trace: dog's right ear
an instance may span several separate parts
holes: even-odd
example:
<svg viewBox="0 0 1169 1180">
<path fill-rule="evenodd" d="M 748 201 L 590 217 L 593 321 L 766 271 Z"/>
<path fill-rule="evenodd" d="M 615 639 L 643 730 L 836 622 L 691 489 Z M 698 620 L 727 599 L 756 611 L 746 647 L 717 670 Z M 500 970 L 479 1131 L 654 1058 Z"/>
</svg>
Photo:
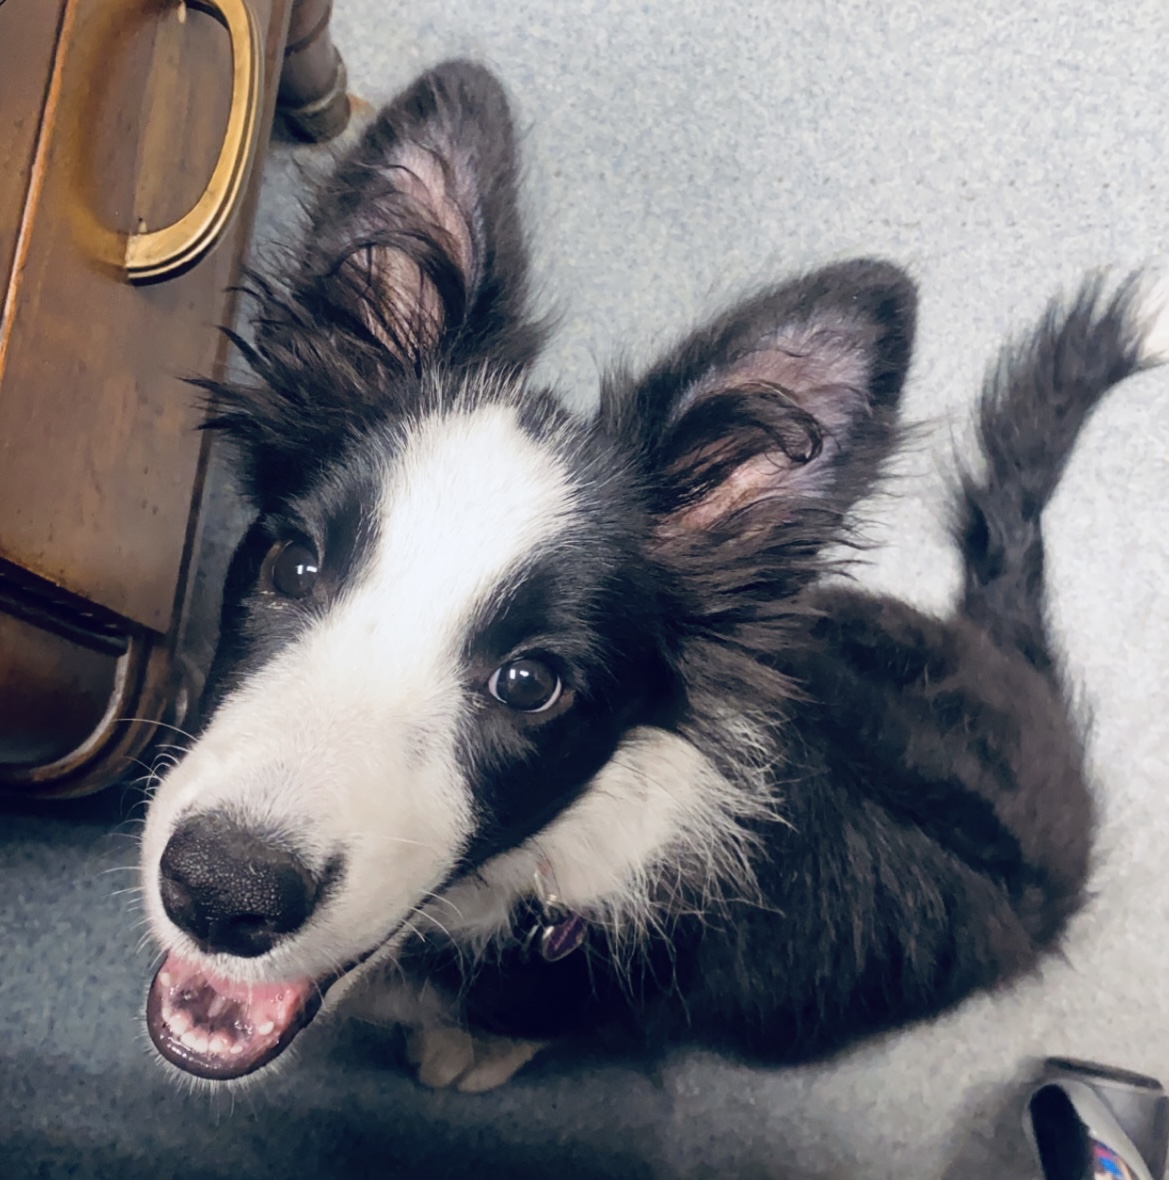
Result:
<svg viewBox="0 0 1169 1180">
<path fill-rule="evenodd" d="M 516 196 L 516 152 L 508 103 L 499 82 L 481 66 L 455 60 L 426 73 L 385 108 L 319 190 L 302 246 L 274 282 L 253 274 L 252 289 L 257 301 L 252 342 L 230 333 L 258 380 L 254 384 L 198 380 L 215 399 L 214 426 L 234 440 L 243 487 L 263 512 L 303 488 L 371 422 L 411 410 L 419 395 L 418 377 L 431 366 L 448 372 L 490 360 L 497 372 L 519 373 L 533 361 L 546 333 L 527 311 L 527 261 Z"/>
<path fill-rule="evenodd" d="M 526 256 L 516 203 L 514 135 L 506 96 L 494 76 L 474 63 L 454 60 L 429 71 L 386 107 L 320 193 L 309 232 L 309 249 L 293 285 L 323 312 L 371 335 L 399 363 L 415 370 L 436 356 L 457 364 L 502 347 L 501 339 L 523 327 L 526 298 Z M 524 364 L 536 342 L 520 331 L 521 340 L 509 343 L 512 361 Z"/>
</svg>

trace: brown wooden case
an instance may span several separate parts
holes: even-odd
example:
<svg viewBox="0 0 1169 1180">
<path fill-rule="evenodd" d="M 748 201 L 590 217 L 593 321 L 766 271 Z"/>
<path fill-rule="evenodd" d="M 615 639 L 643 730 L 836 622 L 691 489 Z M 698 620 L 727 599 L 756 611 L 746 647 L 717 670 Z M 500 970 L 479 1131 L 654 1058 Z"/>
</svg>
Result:
<svg viewBox="0 0 1169 1180">
<path fill-rule="evenodd" d="M 64 795 L 89 792 L 126 775 L 161 721 L 179 723 L 190 693 L 176 659 L 207 458 L 198 399 L 183 377 L 213 374 L 225 363 L 225 342 L 217 327 L 232 320 L 234 283 L 251 226 L 258 171 L 253 164 L 266 145 L 278 93 L 299 136 L 318 139 L 338 132 L 348 117 L 343 70 L 327 34 L 328 0 L 3 0 L 0 11 L 0 794 Z"/>
</svg>

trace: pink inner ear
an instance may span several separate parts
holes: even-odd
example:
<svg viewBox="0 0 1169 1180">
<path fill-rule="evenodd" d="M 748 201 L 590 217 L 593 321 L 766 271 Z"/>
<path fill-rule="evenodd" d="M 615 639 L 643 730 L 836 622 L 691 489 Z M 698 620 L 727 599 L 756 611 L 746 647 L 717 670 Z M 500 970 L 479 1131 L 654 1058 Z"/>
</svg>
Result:
<svg viewBox="0 0 1169 1180">
<path fill-rule="evenodd" d="M 726 365 L 714 368 L 696 383 L 679 403 L 679 414 L 706 397 L 752 386 L 781 388 L 818 421 L 826 434 L 837 435 L 867 402 L 865 391 L 869 375 L 864 354 L 854 346 L 855 327 L 843 324 L 834 329 L 819 323 L 787 325 L 744 355 Z"/>
<path fill-rule="evenodd" d="M 796 405 L 816 419 L 821 433 L 821 451 L 805 464 L 778 449 L 757 454 L 734 469 L 718 486 L 676 515 L 675 524 L 685 529 L 706 529 L 733 513 L 763 500 L 774 500 L 775 520 L 787 519 L 783 501 L 815 497 L 826 485 L 832 460 L 846 443 L 854 419 L 868 412 L 867 383 L 869 376 L 864 355 L 851 346 L 845 332 L 828 329 L 821 325 L 789 326 L 751 352 L 701 378 L 680 401 L 682 413 L 706 399 L 725 393 L 781 389 Z M 695 464 L 703 458 L 701 452 L 693 457 Z M 711 440 L 712 449 L 720 440 Z"/>
<path fill-rule="evenodd" d="M 735 511 L 773 495 L 778 495 L 783 487 L 791 488 L 798 477 L 799 468 L 783 453 L 764 453 L 755 457 L 738 467 L 717 487 L 705 497 L 678 514 L 677 522 L 683 529 L 707 529 Z"/>
<path fill-rule="evenodd" d="M 469 291 L 475 283 L 475 259 L 471 226 L 460 201 L 470 202 L 470 194 L 458 192 L 456 169 L 435 152 L 414 144 L 403 145 L 392 163 L 386 166 L 401 203 L 393 212 L 393 228 L 431 240 L 450 260 L 463 277 L 464 287 Z M 391 350 L 408 361 L 435 347 L 444 328 L 442 297 L 409 253 L 389 247 L 371 247 L 352 259 L 350 265 L 361 267 L 372 305 L 363 313 L 368 328 Z"/>
</svg>

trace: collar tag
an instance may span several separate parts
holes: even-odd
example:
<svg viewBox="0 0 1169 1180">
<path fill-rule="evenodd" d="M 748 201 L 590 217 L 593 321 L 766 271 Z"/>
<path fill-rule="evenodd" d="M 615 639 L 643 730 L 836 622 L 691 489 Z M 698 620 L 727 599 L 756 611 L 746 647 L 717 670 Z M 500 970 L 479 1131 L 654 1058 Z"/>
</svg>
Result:
<svg viewBox="0 0 1169 1180">
<path fill-rule="evenodd" d="M 569 914 L 566 918 L 553 924 L 542 926 L 539 937 L 539 952 L 547 962 L 556 962 L 566 957 L 580 947 L 584 941 L 587 933 L 587 924 L 584 918 L 578 914 Z"/>
<path fill-rule="evenodd" d="M 538 907 L 538 915 L 525 940 L 525 945 L 530 947 L 533 941 L 537 942 L 540 956 L 548 962 L 557 962 L 577 950 L 587 938 L 588 924 L 584 917 L 566 908 L 553 888 L 551 881 L 551 867 L 545 858 L 538 865 L 534 874 L 534 890 Z"/>
</svg>

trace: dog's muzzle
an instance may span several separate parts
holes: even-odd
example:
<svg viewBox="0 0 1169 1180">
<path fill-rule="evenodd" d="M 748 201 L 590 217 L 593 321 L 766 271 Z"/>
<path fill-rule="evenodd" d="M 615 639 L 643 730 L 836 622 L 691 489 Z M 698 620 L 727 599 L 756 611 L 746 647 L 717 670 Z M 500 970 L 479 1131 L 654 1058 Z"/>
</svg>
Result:
<svg viewBox="0 0 1169 1180">
<path fill-rule="evenodd" d="M 303 926 L 341 871 L 341 861 L 331 863 L 322 875 L 313 873 L 296 854 L 276 839 L 251 832 L 218 813 L 209 813 L 184 820 L 169 839 L 159 865 L 159 892 L 167 917 L 205 953 L 251 958 L 263 955 Z M 277 1056 L 317 1011 L 326 988 L 337 976 L 325 980 L 303 979 L 266 984 L 245 984 L 217 975 L 201 964 L 171 953 L 156 974 L 147 999 L 147 1030 L 162 1056 L 196 1076 L 217 1079 L 236 1078 L 256 1070 Z"/>
</svg>

